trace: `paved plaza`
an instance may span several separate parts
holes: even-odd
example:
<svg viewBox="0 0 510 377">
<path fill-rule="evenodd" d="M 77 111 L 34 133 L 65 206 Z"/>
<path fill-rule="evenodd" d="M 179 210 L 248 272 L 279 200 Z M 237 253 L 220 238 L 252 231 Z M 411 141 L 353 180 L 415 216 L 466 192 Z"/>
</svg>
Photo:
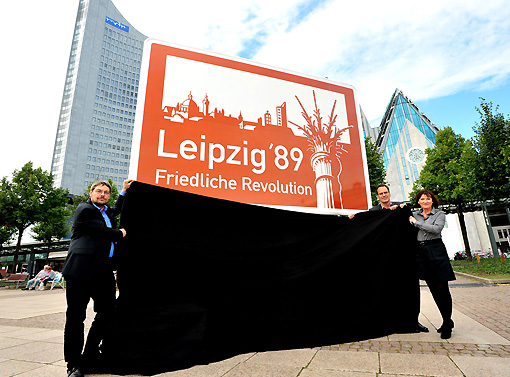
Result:
<svg viewBox="0 0 510 377">
<path fill-rule="evenodd" d="M 510 285 L 490 285 L 462 277 L 451 284 L 454 303 L 453 317 L 455 326 L 451 340 L 442 340 L 436 330 L 441 324 L 440 315 L 427 288 L 423 285 L 421 291 L 422 311 L 420 321 L 432 331 L 428 333 L 412 334 L 396 334 L 381 338 L 343 344 L 328 345 L 318 348 L 243 354 L 217 363 L 157 375 L 172 377 L 365 377 L 408 377 L 412 376 L 463 377 L 510 377 Z M 0 376 L 47 377 L 67 376 L 63 356 L 63 328 L 65 320 L 65 294 L 62 289 L 50 291 L 24 291 L 12 289 L 0 289 Z M 93 314 L 90 304 L 87 327 Z M 373 313 L 375 321 L 378 313 Z M 113 375 L 99 375 L 105 377 Z"/>
</svg>

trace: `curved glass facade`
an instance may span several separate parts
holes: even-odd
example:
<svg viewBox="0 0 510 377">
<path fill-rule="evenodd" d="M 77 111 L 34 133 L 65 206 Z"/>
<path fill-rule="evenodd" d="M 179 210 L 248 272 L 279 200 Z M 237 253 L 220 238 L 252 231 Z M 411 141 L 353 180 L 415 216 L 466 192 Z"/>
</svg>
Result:
<svg viewBox="0 0 510 377">
<path fill-rule="evenodd" d="M 391 188 L 392 198 L 396 201 L 405 201 L 414 183 L 418 178 L 424 161 L 414 161 L 409 159 L 408 155 L 411 150 L 415 148 L 427 149 L 435 146 L 435 136 L 439 129 L 433 125 L 426 115 L 420 112 L 416 105 L 397 88 L 387 107 L 385 115 L 380 125 L 376 145 L 383 155 L 383 159 L 386 169 L 386 179 Z"/>
</svg>

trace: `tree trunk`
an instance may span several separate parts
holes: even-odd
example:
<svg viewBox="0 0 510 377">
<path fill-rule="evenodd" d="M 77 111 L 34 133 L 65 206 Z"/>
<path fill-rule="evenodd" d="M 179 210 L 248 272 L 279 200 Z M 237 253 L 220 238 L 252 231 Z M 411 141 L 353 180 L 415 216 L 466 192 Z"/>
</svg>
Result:
<svg viewBox="0 0 510 377">
<path fill-rule="evenodd" d="M 464 216 L 462 205 L 458 205 L 457 207 L 457 211 L 459 219 L 459 222 L 463 239 L 465 248 L 465 251 L 469 260 L 473 259 L 472 258 L 469 242 Z"/>
<path fill-rule="evenodd" d="M 18 238 L 16 247 L 14 252 L 13 259 L 13 266 L 12 273 L 16 273 L 16 269 L 18 258 L 19 253 L 21 248 L 21 242 L 23 233 L 23 229 L 18 228 Z"/>
</svg>

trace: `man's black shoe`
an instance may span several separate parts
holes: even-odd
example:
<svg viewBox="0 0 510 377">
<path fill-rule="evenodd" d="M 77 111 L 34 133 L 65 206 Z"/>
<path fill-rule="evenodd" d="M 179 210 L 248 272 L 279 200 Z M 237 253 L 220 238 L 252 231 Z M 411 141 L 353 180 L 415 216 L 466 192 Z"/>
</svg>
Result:
<svg viewBox="0 0 510 377">
<path fill-rule="evenodd" d="M 419 323 L 408 325 L 406 325 L 399 328 L 396 332 L 396 333 L 405 334 L 412 333 L 429 332 L 428 328 L 422 325 L 418 322 Z"/>
<path fill-rule="evenodd" d="M 74 367 L 69 369 L 68 370 L 68 377 L 84 377 L 84 375 L 80 368 L 78 367 Z"/>
</svg>

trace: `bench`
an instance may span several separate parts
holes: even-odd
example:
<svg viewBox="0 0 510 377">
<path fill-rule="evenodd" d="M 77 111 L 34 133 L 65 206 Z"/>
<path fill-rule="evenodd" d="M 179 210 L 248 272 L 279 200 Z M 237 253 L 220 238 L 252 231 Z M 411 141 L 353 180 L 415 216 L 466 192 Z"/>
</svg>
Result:
<svg viewBox="0 0 510 377">
<path fill-rule="evenodd" d="M 11 274 L 11 275 L 7 277 L 6 282 L 16 283 L 16 288 L 18 288 L 20 283 L 21 283 L 25 282 L 28 276 L 28 274 L 24 273 L 18 273 L 14 274 Z"/>
<path fill-rule="evenodd" d="M 52 289 L 56 286 L 55 285 L 59 286 L 64 289 L 65 289 L 64 277 L 63 277 L 62 273 L 58 272 L 55 272 L 55 277 L 53 281 L 51 281 L 51 286 L 50 290 L 54 290 Z"/>
</svg>

